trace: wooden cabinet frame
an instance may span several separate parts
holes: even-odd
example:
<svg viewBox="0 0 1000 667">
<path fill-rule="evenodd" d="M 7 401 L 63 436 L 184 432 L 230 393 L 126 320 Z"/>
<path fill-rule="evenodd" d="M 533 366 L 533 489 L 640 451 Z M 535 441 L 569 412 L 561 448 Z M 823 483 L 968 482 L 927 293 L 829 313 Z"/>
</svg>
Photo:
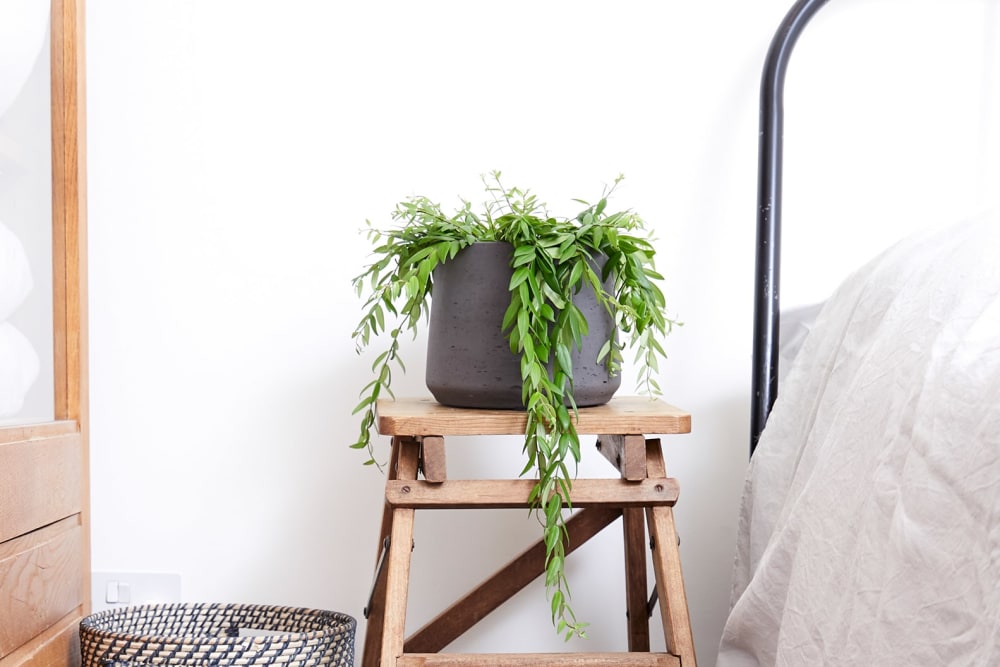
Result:
<svg viewBox="0 0 1000 667">
<path fill-rule="evenodd" d="M 19 665 L 79 665 L 78 623 L 90 610 L 90 576 L 87 387 L 85 109 L 83 20 L 85 0 L 51 0 L 51 84 L 54 403 L 54 419 L 50 422 L 0 428 L 0 667 Z"/>
</svg>

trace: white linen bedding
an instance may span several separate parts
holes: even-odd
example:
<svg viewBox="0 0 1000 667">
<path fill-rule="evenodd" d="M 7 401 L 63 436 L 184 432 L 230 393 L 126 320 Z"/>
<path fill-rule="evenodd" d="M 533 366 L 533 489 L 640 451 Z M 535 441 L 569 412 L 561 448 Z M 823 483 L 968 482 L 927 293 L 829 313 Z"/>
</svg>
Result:
<svg viewBox="0 0 1000 667">
<path fill-rule="evenodd" d="M 809 333 L 815 325 L 816 319 L 821 311 L 824 304 L 823 302 L 787 309 L 782 309 L 780 321 L 778 359 L 779 385 L 782 384 L 797 355 Z"/>
<path fill-rule="evenodd" d="M 749 468 L 740 514 L 731 608 L 720 647 L 718 667 L 845 665 L 1000 665 L 1000 217 L 985 217 L 901 242 L 849 278 L 825 306 L 780 389 L 778 399 Z"/>
</svg>

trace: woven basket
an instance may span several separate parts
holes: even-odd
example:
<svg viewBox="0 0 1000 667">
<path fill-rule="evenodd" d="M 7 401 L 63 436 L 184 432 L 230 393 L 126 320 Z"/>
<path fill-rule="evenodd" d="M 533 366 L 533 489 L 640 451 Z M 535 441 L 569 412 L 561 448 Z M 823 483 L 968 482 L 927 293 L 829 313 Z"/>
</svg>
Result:
<svg viewBox="0 0 1000 667">
<path fill-rule="evenodd" d="M 321 666 L 354 667 L 355 618 L 335 612 L 276 606 L 200 604 L 163 604 L 125 607 L 95 614 L 83 619 L 80 628 L 83 667 L 113 667 L 117 665 L 250 666 L 256 665 Z"/>
</svg>

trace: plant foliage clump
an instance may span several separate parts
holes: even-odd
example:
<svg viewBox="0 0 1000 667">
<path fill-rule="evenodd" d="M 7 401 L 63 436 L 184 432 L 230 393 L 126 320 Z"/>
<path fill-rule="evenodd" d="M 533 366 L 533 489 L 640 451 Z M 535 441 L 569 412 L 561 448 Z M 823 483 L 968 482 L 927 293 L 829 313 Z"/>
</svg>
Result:
<svg viewBox="0 0 1000 667">
<path fill-rule="evenodd" d="M 366 223 L 376 260 L 352 281 L 359 297 L 365 297 L 363 315 L 353 334 L 358 353 L 387 335 L 388 345 L 372 362 L 373 379 L 362 389 L 354 414 L 361 413 L 359 437 L 351 447 L 368 451 L 367 465 L 378 465 L 371 438 L 378 399 L 393 396 L 390 386 L 394 366 L 406 371 L 400 356 L 400 337 L 407 331 L 414 333 L 429 314 L 434 269 L 468 246 L 481 241 L 505 241 L 513 246 L 510 300 L 502 325 L 511 349 L 521 359 L 522 399 L 527 418 L 524 450 L 526 460 L 522 475 L 534 472 L 537 480 L 529 499 L 542 527 L 546 556 L 545 580 L 554 625 L 564 637 L 585 636 L 586 623 L 578 621 L 570 606 L 570 593 L 565 574 L 566 510 L 570 508 L 570 491 L 581 448 L 574 417 L 572 352 L 588 333 L 588 323 L 573 301 L 573 294 L 588 285 L 614 319 L 617 336 L 603 343 L 599 359 L 614 373 L 620 371 L 623 347 L 635 349 L 640 389 L 653 396 L 661 391 L 654 377 L 665 354 L 661 341 L 677 323 L 666 315 L 666 301 L 658 284 L 664 279 L 654 268 L 654 250 L 641 217 L 633 211 L 607 212 L 608 200 L 623 177 L 619 176 L 595 204 L 575 199 L 584 209 L 571 218 L 552 217 L 531 191 L 503 186 L 499 171 L 484 179 L 488 199 L 480 212 L 467 201 L 451 214 L 424 196 L 411 197 L 395 206 L 392 226 L 385 230 Z M 599 275 L 595 257 L 607 258 Z"/>
</svg>

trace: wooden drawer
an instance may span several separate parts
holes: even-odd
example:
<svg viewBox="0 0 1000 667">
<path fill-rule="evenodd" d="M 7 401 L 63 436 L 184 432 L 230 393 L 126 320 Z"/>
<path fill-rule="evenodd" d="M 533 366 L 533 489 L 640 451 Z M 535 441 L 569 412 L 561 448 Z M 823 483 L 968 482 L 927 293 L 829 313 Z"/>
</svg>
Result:
<svg viewBox="0 0 1000 667">
<path fill-rule="evenodd" d="M 80 512 L 82 503 L 82 484 L 84 465 L 82 439 L 72 423 L 55 423 L 34 428 L 0 429 L 0 544 Z"/>
<path fill-rule="evenodd" d="M 84 537 L 79 515 L 75 515 L 28 534 L 0 544 L 0 579 L 3 583 L 0 600 L 0 660 L 43 632 L 80 607 L 84 590 L 82 558 Z"/>
</svg>

